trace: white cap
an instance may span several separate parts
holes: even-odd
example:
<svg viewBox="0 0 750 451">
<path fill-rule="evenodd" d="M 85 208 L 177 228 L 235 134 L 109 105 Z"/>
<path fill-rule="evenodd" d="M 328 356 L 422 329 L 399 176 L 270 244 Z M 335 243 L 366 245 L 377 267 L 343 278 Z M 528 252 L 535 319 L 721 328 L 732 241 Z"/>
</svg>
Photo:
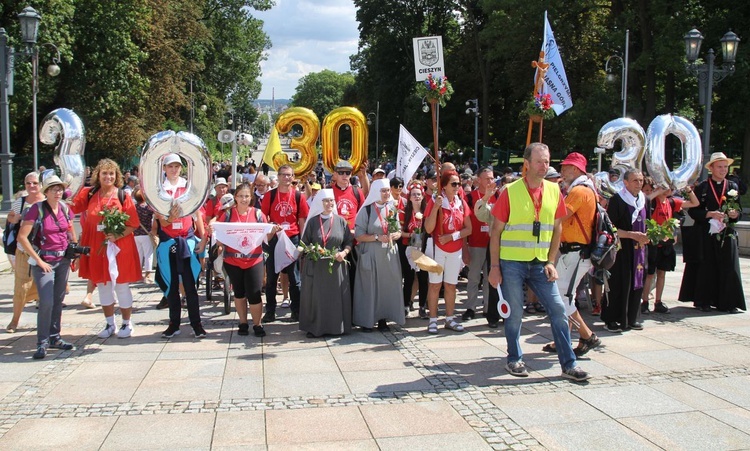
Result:
<svg viewBox="0 0 750 451">
<path fill-rule="evenodd" d="M 174 153 L 170 153 L 165 157 L 163 161 L 163 165 L 168 165 L 176 162 L 181 164 L 182 166 L 182 161 L 178 155 Z"/>
<path fill-rule="evenodd" d="M 228 186 L 228 184 L 225 178 L 221 177 L 217 177 L 215 183 L 214 187 L 215 186 L 223 185 Z"/>
</svg>

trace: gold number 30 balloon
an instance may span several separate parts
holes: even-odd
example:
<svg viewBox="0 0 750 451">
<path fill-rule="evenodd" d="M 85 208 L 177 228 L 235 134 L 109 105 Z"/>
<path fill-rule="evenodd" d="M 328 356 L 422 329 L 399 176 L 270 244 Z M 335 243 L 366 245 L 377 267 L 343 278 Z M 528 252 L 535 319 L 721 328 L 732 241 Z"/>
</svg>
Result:
<svg viewBox="0 0 750 451">
<path fill-rule="evenodd" d="M 339 152 L 339 130 L 341 126 L 347 125 L 351 128 L 352 144 L 352 153 L 348 161 L 352 164 L 355 173 L 367 158 L 368 130 L 364 116 L 358 109 L 351 107 L 340 107 L 329 113 L 324 120 L 322 130 L 322 156 L 325 167 L 332 172 L 340 159 Z M 304 129 L 301 136 L 292 139 L 290 147 L 301 152 L 299 161 L 293 163 L 284 152 L 280 152 L 273 155 L 274 170 L 285 164 L 292 167 L 297 177 L 302 177 L 311 172 L 314 168 L 317 161 L 317 153 L 315 147 L 319 135 L 320 125 L 318 117 L 309 109 L 301 107 L 293 107 L 284 111 L 279 117 L 275 126 L 278 134 L 285 134 L 289 132 L 294 124 L 298 124 Z"/>
</svg>

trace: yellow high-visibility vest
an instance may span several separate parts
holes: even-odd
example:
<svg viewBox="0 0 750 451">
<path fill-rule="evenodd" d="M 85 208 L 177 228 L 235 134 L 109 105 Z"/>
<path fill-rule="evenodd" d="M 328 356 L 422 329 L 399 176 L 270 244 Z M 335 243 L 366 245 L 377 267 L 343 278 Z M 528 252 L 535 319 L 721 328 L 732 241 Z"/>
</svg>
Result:
<svg viewBox="0 0 750 451">
<path fill-rule="evenodd" d="M 560 193 L 559 186 L 555 183 L 543 180 L 543 186 L 542 203 L 539 215 L 540 227 L 540 237 L 533 236 L 533 224 L 535 220 L 535 208 L 523 178 L 508 185 L 507 189 L 509 198 L 510 210 L 509 219 L 501 235 L 500 258 L 506 260 L 528 262 L 537 259 L 543 262 L 547 261 L 549 249 L 553 234 L 555 216 L 559 203 Z"/>
</svg>

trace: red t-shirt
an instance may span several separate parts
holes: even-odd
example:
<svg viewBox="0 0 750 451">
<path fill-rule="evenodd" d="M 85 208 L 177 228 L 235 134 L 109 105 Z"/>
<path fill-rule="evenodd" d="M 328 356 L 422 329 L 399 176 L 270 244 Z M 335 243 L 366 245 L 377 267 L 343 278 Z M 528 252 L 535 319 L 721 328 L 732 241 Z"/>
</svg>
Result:
<svg viewBox="0 0 750 451">
<path fill-rule="evenodd" d="M 184 217 L 179 218 L 172 223 L 162 227 L 161 222 L 160 225 L 161 231 L 172 238 L 183 237 L 187 237 L 191 228 L 193 227 L 193 221 L 192 214 Z M 176 193 L 172 194 L 172 190 L 168 189 L 165 191 L 174 198 L 180 197 L 186 190 L 186 187 L 176 187 Z"/>
<path fill-rule="evenodd" d="M 362 190 L 358 189 L 358 192 L 361 198 L 357 198 L 351 185 L 345 189 L 341 189 L 338 185 L 334 183 L 332 188 L 334 192 L 334 197 L 336 202 L 338 213 L 341 216 L 346 220 L 348 225 L 351 230 L 355 230 L 355 224 L 356 216 L 363 202 L 364 202 Z"/>
<path fill-rule="evenodd" d="M 224 257 L 224 262 L 243 269 L 247 269 L 263 262 L 263 250 L 261 245 L 252 250 L 249 254 L 256 256 L 252 258 Z M 239 215 L 237 209 L 233 207 L 230 213 L 230 217 L 228 222 L 240 222 L 257 223 L 259 222 L 266 223 L 267 221 L 266 216 L 260 211 L 260 222 L 257 215 L 256 209 L 252 207 L 248 209 L 247 213 L 241 217 Z M 230 253 L 240 253 L 240 251 L 226 245 L 225 252 Z M 224 222 L 225 216 L 223 216 L 218 219 L 220 222 Z"/>
<path fill-rule="evenodd" d="M 667 220 L 673 217 L 675 211 L 680 211 L 684 202 L 683 199 L 675 197 L 670 197 L 674 203 L 674 211 L 669 198 L 666 198 L 661 202 L 658 197 L 654 201 L 654 208 L 651 216 L 659 225 L 663 225 Z"/>
<path fill-rule="evenodd" d="M 508 223 L 510 212 L 510 204 L 507 189 L 502 191 L 498 200 L 493 207 L 492 213 L 495 218 L 504 223 Z M 555 219 L 561 219 L 567 215 L 567 211 L 564 202 L 562 194 L 560 193 L 558 205 L 555 215 Z M 541 202 L 543 189 L 543 185 L 541 185 L 537 188 L 528 190 L 532 198 Z"/>
<path fill-rule="evenodd" d="M 440 244 L 438 236 L 461 231 L 464 227 L 464 217 L 471 216 L 471 212 L 466 202 L 457 195 L 451 208 L 442 208 L 442 212 L 438 212 L 438 218 L 442 220 L 442 224 L 436 224 L 435 228 L 431 234 L 437 247 L 446 252 L 456 252 L 461 250 L 463 240 L 458 240 L 450 241 L 445 244 Z M 430 215 L 435 203 L 433 199 L 429 199 L 425 211 L 425 217 Z"/>
<path fill-rule="evenodd" d="M 476 215 L 471 214 L 472 228 L 472 234 L 466 238 L 470 247 L 486 247 L 489 243 L 489 233 L 490 229 L 488 224 L 479 220 Z M 483 196 L 477 188 L 467 195 L 472 199 L 472 205 L 476 205 L 477 202 L 482 199 Z M 496 202 L 498 198 L 498 194 L 496 193 L 490 202 Z"/>
<path fill-rule="evenodd" d="M 293 237 L 300 234 L 298 223 L 298 219 L 306 219 L 309 213 L 309 208 L 304 193 L 300 193 L 300 201 L 298 206 L 295 197 L 295 191 L 291 190 L 286 193 L 280 193 L 277 188 L 273 205 L 270 204 L 273 193 L 269 192 L 264 196 L 261 206 L 261 210 L 272 223 L 281 225 L 284 229 L 288 237 Z"/>
</svg>

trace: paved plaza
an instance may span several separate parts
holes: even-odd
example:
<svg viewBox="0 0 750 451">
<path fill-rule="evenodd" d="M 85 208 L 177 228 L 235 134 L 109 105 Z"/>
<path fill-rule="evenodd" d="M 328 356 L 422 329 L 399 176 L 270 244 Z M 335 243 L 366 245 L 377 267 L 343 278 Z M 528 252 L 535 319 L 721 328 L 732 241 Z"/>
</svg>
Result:
<svg viewBox="0 0 750 451">
<path fill-rule="evenodd" d="M 310 340 L 289 321 L 289 309 L 280 310 L 281 320 L 267 326 L 268 335 L 264 339 L 237 336 L 235 314 L 225 315 L 221 304 L 201 299 L 201 311 L 208 337 L 198 341 L 184 322 L 181 335 L 168 341 L 159 337 L 167 324 L 167 311 L 154 308 L 161 296 L 155 285 L 135 285 L 135 336 L 129 339 L 95 337 L 105 322 L 100 309 L 87 310 L 80 306 L 86 283 L 74 276 L 63 314 L 63 338 L 76 343 L 75 351 L 51 351 L 46 360 L 34 361 L 36 311 L 32 303 L 23 312 L 21 330 L 14 334 L 0 333 L 0 450 L 187 449 L 619 449 L 750 449 L 750 324 L 747 314 L 703 313 L 674 301 L 680 282 L 680 272 L 669 274 L 665 297 L 672 313 L 644 315 L 645 330 L 616 335 L 603 331 L 601 322 L 584 311 L 584 316 L 604 342 L 602 347 L 587 354 L 580 364 L 594 376 L 589 383 L 578 384 L 562 379 L 556 356 L 541 352 L 542 345 L 552 339 L 550 329 L 543 315 L 526 315 L 522 337 L 530 378 L 513 378 L 504 371 L 506 347 L 502 328 L 492 331 L 480 317 L 467 323 L 465 334 L 441 329 L 437 337 L 426 334 L 426 321 L 412 317 L 403 328 Z M 7 271 L 0 275 L 0 324 L 10 321 L 12 276 Z M 742 272 L 750 275 L 750 260 L 742 259 Z"/>
</svg>

